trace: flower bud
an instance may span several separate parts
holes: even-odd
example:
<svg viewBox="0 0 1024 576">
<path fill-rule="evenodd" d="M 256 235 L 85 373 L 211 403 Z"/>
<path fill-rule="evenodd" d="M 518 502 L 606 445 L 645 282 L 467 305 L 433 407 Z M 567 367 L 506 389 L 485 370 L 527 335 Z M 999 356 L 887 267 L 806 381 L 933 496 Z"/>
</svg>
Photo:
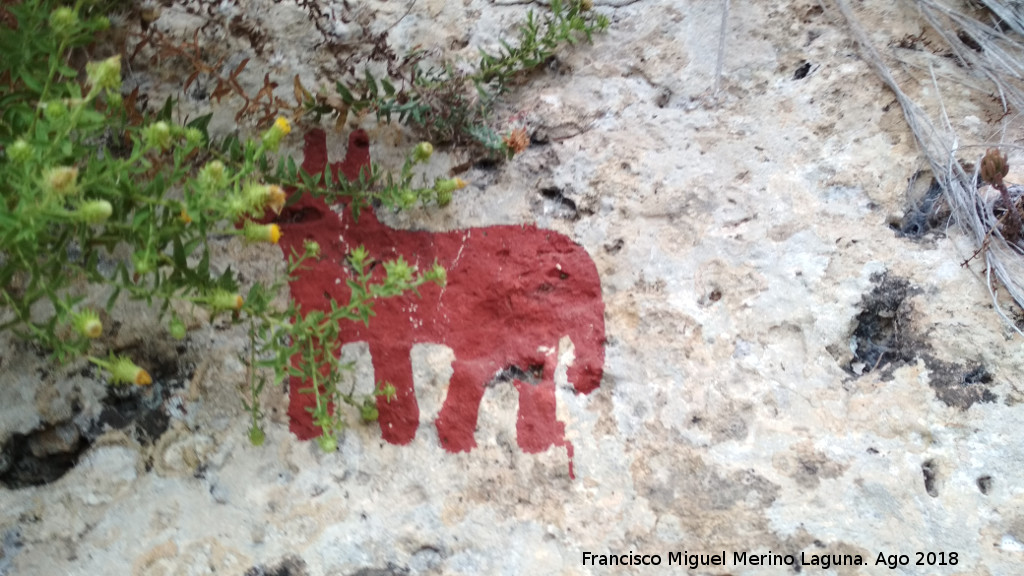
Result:
<svg viewBox="0 0 1024 576">
<path fill-rule="evenodd" d="M 448 205 L 452 200 L 454 191 L 466 187 L 467 183 L 460 178 L 454 178 L 450 179 L 436 179 L 434 189 L 437 196 L 437 201 L 439 206 L 444 207 Z"/>
<path fill-rule="evenodd" d="M 260 215 L 268 208 L 272 210 L 277 214 L 282 210 L 286 201 L 286 195 L 283 189 L 279 185 L 248 184 L 243 191 L 245 207 L 244 212 Z"/>
<path fill-rule="evenodd" d="M 982 160 L 980 173 L 983 180 L 990 183 L 995 183 L 1002 180 L 1008 174 L 1009 168 L 1006 155 L 1001 153 L 995 147 L 987 150 L 985 155 Z"/>
<path fill-rule="evenodd" d="M 399 200 L 402 207 L 407 208 L 412 207 L 416 202 L 418 198 L 416 193 L 412 190 L 408 189 L 404 189 L 400 194 Z"/>
<path fill-rule="evenodd" d="M 436 262 L 431 269 L 427 272 L 426 276 L 427 280 L 435 282 L 438 286 L 445 287 L 447 280 L 447 274 L 446 269 Z"/>
<path fill-rule="evenodd" d="M 230 292 L 226 290 L 216 290 L 207 298 L 207 302 L 214 312 L 227 311 L 237 311 L 241 309 L 244 303 L 242 296 L 235 292 Z"/>
<path fill-rule="evenodd" d="M 360 406 L 360 414 L 363 421 L 367 423 L 377 421 L 379 418 L 379 412 L 376 406 L 376 401 L 372 398 L 364 398 L 364 403 Z"/>
<path fill-rule="evenodd" d="M 112 385 L 132 384 L 140 386 L 148 385 L 152 383 L 151 377 L 144 369 L 134 364 L 129 358 L 122 356 L 115 357 L 112 353 L 109 360 L 105 361 L 94 358 L 90 358 L 91 362 L 109 371 L 111 376 L 110 381 Z"/>
<path fill-rule="evenodd" d="M 20 138 L 6 148 L 6 153 L 11 162 L 20 164 L 25 162 L 31 158 L 33 154 L 33 148 L 23 139 Z"/>
<path fill-rule="evenodd" d="M 397 391 L 393 385 L 389 382 L 385 382 L 380 387 L 378 395 L 383 396 L 388 403 L 397 398 Z"/>
<path fill-rule="evenodd" d="M 49 169 L 44 172 L 44 189 L 51 193 L 63 196 L 70 196 L 75 194 L 78 190 L 77 178 L 79 170 L 75 167 L 57 167 Z"/>
<path fill-rule="evenodd" d="M 160 121 L 147 126 L 143 131 L 143 138 L 147 148 L 155 148 L 161 150 L 166 150 L 170 148 L 172 137 L 169 125 L 165 121 Z"/>
<path fill-rule="evenodd" d="M 414 148 L 412 157 L 413 157 L 414 162 L 420 163 L 425 162 L 430 158 L 433 152 L 433 147 L 431 143 L 427 142 L 421 142 Z"/>
<path fill-rule="evenodd" d="M 337 443 L 337 439 L 333 435 L 329 435 L 325 434 L 316 439 L 317 441 L 323 451 L 328 453 L 336 451 L 338 446 Z"/>
<path fill-rule="evenodd" d="M 439 192 L 444 191 L 452 192 L 452 191 L 465 188 L 468 184 L 460 178 L 453 178 L 451 179 L 439 179 L 435 181 L 434 189 Z"/>
<path fill-rule="evenodd" d="M 281 237 L 281 232 L 278 224 L 269 224 L 263 225 L 257 224 L 251 221 L 247 221 L 244 226 L 243 230 L 243 234 L 246 239 L 251 242 L 267 242 L 273 244 L 277 244 Z"/>
<path fill-rule="evenodd" d="M 453 193 L 449 190 L 443 190 L 437 192 L 437 203 L 441 208 L 448 206 L 451 202 L 453 198 Z"/>
<path fill-rule="evenodd" d="M 175 340 L 183 340 L 187 334 L 187 329 L 185 324 L 181 319 L 176 316 L 174 316 L 171 320 L 168 327 L 171 335 Z"/>
<path fill-rule="evenodd" d="M 275 214 L 280 214 L 286 202 L 287 198 L 284 191 L 280 186 L 274 185 L 270 185 L 268 188 L 267 197 L 265 201 L 265 206 L 273 210 Z"/>
<path fill-rule="evenodd" d="M 303 245 L 305 253 L 311 258 L 316 259 L 320 257 L 321 253 L 321 249 L 320 245 L 316 241 L 310 240 L 306 240 Z"/>
<path fill-rule="evenodd" d="M 89 224 L 99 224 L 107 220 L 112 214 L 112 206 L 110 202 L 105 200 L 89 200 L 80 204 L 76 213 L 80 220 Z"/>
<path fill-rule="evenodd" d="M 120 55 L 116 55 L 98 62 L 90 62 L 86 64 L 86 69 L 88 81 L 92 86 L 92 90 L 118 90 L 121 85 L 121 70 Z"/>
<path fill-rule="evenodd" d="M 282 139 L 291 132 L 291 126 L 287 119 L 282 117 L 278 117 L 271 128 L 264 133 L 262 140 L 265 147 L 271 151 L 276 151 L 278 148 Z"/>
<path fill-rule="evenodd" d="M 56 121 L 66 116 L 68 112 L 68 107 L 62 100 L 52 100 L 43 105 L 43 112 L 45 118 L 51 121 Z"/>
<path fill-rule="evenodd" d="M 145 250 L 135 252 L 132 256 L 132 260 L 134 268 L 135 274 L 140 275 L 144 275 L 152 272 L 156 269 L 155 257 L 150 251 Z"/>
<path fill-rule="evenodd" d="M 249 435 L 250 443 L 254 446 L 258 447 L 264 444 L 266 435 L 263 429 L 257 426 L 252 426 L 249 431 Z"/>
<path fill-rule="evenodd" d="M 202 131 L 196 128 L 192 127 L 185 130 L 185 136 L 186 144 L 189 148 L 193 149 L 201 147 L 203 144 L 204 140 Z"/>
<path fill-rule="evenodd" d="M 122 95 L 118 92 L 114 91 L 109 91 L 106 97 L 108 106 L 115 108 L 121 108 L 123 104 L 123 99 Z"/>
<path fill-rule="evenodd" d="M 49 17 L 49 22 L 50 26 L 59 37 L 67 37 L 71 35 L 78 24 L 78 16 L 71 8 L 65 7 L 61 7 L 54 10 Z"/>
<path fill-rule="evenodd" d="M 388 282 L 393 282 L 397 284 L 404 284 L 409 282 L 412 278 L 413 270 L 404 259 L 401 255 L 398 259 L 384 263 L 384 266 Z"/>
<path fill-rule="evenodd" d="M 213 193 L 224 187 L 227 183 L 227 179 L 225 166 L 220 160 L 214 160 L 207 163 L 199 172 L 197 179 L 200 187 L 206 192 Z"/>
<path fill-rule="evenodd" d="M 72 323 L 76 332 L 87 338 L 94 339 L 99 338 L 102 333 L 103 326 L 97 313 L 90 309 L 86 309 L 73 314 Z"/>
</svg>

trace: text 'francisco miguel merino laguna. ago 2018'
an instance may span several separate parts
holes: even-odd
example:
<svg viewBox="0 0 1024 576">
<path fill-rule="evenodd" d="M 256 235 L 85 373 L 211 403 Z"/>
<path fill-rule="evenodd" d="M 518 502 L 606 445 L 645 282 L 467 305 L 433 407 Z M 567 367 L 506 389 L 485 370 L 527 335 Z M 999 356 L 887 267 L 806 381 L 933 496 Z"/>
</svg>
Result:
<svg viewBox="0 0 1024 576">
<path fill-rule="evenodd" d="M 678 552 L 669 552 L 664 559 L 661 554 L 640 554 L 633 551 L 621 554 L 597 554 L 583 551 L 583 566 L 684 566 L 694 570 L 700 567 L 717 566 L 727 566 L 729 557 L 725 551 L 713 554 L 697 554 L 686 551 Z M 802 551 L 799 555 L 789 554 L 775 554 L 770 551 L 765 554 L 755 554 L 747 552 L 732 552 L 732 566 L 790 566 L 799 565 L 827 569 L 834 566 L 857 566 L 867 564 L 862 556 L 857 554 L 810 554 Z"/>
</svg>

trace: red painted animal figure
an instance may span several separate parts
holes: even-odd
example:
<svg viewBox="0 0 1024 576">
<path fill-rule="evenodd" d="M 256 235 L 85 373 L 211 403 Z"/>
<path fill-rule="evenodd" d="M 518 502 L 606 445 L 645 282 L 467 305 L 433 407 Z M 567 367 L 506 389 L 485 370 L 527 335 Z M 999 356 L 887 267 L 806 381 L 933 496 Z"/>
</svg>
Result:
<svg viewBox="0 0 1024 576">
<path fill-rule="evenodd" d="M 601 384 L 605 338 L 601 285 L 596 268 L 586 251 L 563 234 L 529 225 L 508 225 L 443 232 L 395 230 L 382 224 L 371 210 L 363 210 L 356 221 L 347 207 L 340 216 L 320 201 L 306 195 L 282 214 L 282 248 L 286 255 L 310 239 L 319 243 L 323 256 L 291 284 L 292 297 L 306 310 L 329 308 L 330 298 L 343 303 L 349 301 L 347 254 L 361 244 L 377 262 L 400 257 L 424 270 L 436 261 L 447 270 L 447 285 L 443 289 L 431 283 L 420 287 L 420 294 L 377 301 L 369 326 L 352 321 L 342 332 L 345 343 L 364 341 L 369 345 L 376 380 L 391 382 L 398 396 L 390 402 L 377 398 L 382 435 L 390 443 L 405 444 L 413 439 L 419 424 L 419 412 L 414 392 L 410 352 L 414 343 L 446 344 L 454 353 L 453 373 L 436 425 L 440 442 L 450 452 L 468 451 L 477 445 L 474 436 L 480 402 L 486 385 L 500 373 L 535 373 L 536 383 L 513 382 L 520 395 L 516 438 L 523 451 L 537 453 L 553 445 L 566 447 L 572 462 L 572 446 L 564 439 L 564 424 L 556 420 L 554 374 L 559 340 L 568 335 L 576 356 L 566 375 L 578 393 L 589 393 Z M 360 168 L 369 167 L 369 141 L 365 131 L 352 132 L 345 161 L 331 164 L 334 177 L 358 178 Z M 306 409 L 313 401 L 310 395 L 297 393 L 304 383 L 291 382 L 290 428 L 303 439 L 319 435 Z M 322 173 L 328 162 L 325 133 L 317 129 L 306 135 L 303 168 L 309 174 Z"/>
</svg>

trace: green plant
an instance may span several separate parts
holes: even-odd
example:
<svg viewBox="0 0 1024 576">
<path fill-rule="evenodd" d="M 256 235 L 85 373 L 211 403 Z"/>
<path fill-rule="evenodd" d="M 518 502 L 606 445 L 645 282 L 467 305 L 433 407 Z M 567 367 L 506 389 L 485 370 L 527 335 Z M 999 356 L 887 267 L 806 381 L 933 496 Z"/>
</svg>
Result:
<svg viewBox="0 0 1024 576">
<path fill-rule="evenodd" d="M 280 213 L 287 201 L 285 186 L 333 199 L 349 197 L 356 212 L 373 202 L 400 209 L 431 201 L 444 206 L 465 183 L 459 178 L 439 178 L 431 184 L 415 185 L 414 166 L 428 160 L 434 147 L 424 142 L 412 149 L 397 176 L 374 164 L 354 182 L 302 172 L 290 158 L 274 158 L 292 125 L 280 116 L 258 138 L 231 137 L 211 143 L 207 128 L 211 114 L 180 125 L 173 120 L 172 98 L 155 114 L 137 110 L 138 90 L 122 95 L 121 54 L 80 64 L 105 49 L 95 39 L 111 22 L 98 14 L 112 6 L 109 0 L 26 0 L 0 6 L 0 285 L 0 330 L 9 330 L 52 351 L 55 361 L 83 357 L 107 372 L 112 385 L 148 385 L 152 377 L 130 358 L 106 350 L 104 320 L 122 296 L 157 306 L 160 319 L 167 316 L 172 303 L 188 303 L 247 325 L 249 343 L 243 360 L 249 367 L 244 405 L 250 416 L 249 438 L 254 445 L 264 442 L 262 393 L 267 383 L 293 376 L 310 384 L 305 392 L 316 396 L 313 421 L 323 429 L 322 448 L 333 449 L 346 422 L 339 406 L 351 405 L 365 422 L 377 419 L 375 396 L 392 397 L 394 388 L 380 381 L 371 397 L 339 389 L 344 365 L 338 362 L 337 336 L 340 320 L 370 321 L 376 300 L 415 291 L 423 282 L 445 283 L 445 270 L 436 265 L 421 273 L 402 259 L 381 263 L 386 277 L 372 281 L 370 256 L 361 248 L 351 253 L 350 264 L 355 273 L 349 303 L 332 302 L 329 310 L 302 311 L 293 300 L 285 307 L 273 305 L 274 297 L 301 266 L 321 255 L 313 242 L 288 257 L 287 277 L 243 287 L 231 267 L 218 274 L 211 265 L 211 238 L 238 237 L 246 241 L 276 244 L 282 232 L 277 225 L 256 223 L 269 211 Z M 458 73 L 450 64 L 422 69 L 420 52 L 403 60 L 401 90 L 385 77 L 378 81 L 367 72 L 359 89 L 350 91 L 338 84 L 343 109 L 370 110 L 390 121 L 393 114 L 436 141 L 476 145 L 496 156 L 509 157 L 528 145 L 522 128 L 500 138 L 485 122 L 492 105 L 516 77 L 545 63 L 561 44 L 606 28 L 607 19 L 589 13 L 589 3 L 552 1 L 550 14 L 538 20 L 531 11 L 514 47 L 506 43 L 498 54 L 483 53 L 476 72 Z M 189 44 L 152 33 L 134 48 L 154 47 L 156 58 L 182 58 L 190 64 L 189 83 L 203 73 L 217 80 L 216 98 L 233 93 L 246 100 L 239 114 L 268 120 L 284 107 L 267 75 L 258 94 L 250 98 L 235 81 L 246 60 L 225 78 L 203 60 L 197 34 Z M 296 115 L 342 112 L 312 97 L 295 78 Z M 172 338 L 186 338 L 186 324 L 172 311 L 166 325 Z M 102 292 L 104 306 L 85 305 Z"/>
<path fill-rule="evenodd" d="M 545 64 L 563 44 L 575 44 L 580 36 L 591 42 L 594 33 L 607 29 L 608 17 L 592 12 L 590 0 L 553 0 L 547 13 L 541 18 L 532 11 L 528 12 L 525 23 L 519 26 L 519 37 L 515 45 L 501 40 L 501 49 L 495 54 L 480 49 L 480 59 L 472 72 L 461 72 L 450 61 L 437 66 L 423 66 L 425 51 L 413 51 L 395 66 L 389 66 L 389 77 L 375 78 L 367 68 L 363 76 L 346 85 L 338 81 L 336 88 L 343 103 L 342 112 L 373 111 L 377 118 L 390 122 L 393 118 L 414 128 L 423 139 L 435 142 L 477 146 L 490 156 L 508 159 L 526 147 L 522 135 L 499 136 L 489 125 L 489 114 L 498 97 L 505 93 L 517 78 Z M 307 108 L 316 113 L 333 112 L 329 107 L 306 94 Z"/>
<path fill-rule="evenodd" d="M 186 302 L 249 324 L 249 394 L 244 403 L 251 416 L 250 440 L 257 445 L 263 441 L 261 395 L 266 382 L 260 369 L 271 369 L 277 381 L 291 374 L 313 382 L 312 393 L 324 396 L 315 416 L 330 440 L 344 424 L 344 417 L 328 408 L 329 402 L 347 402 L 372 417 L 369 400 L 336 390 L 338 367 L 328 340 L 342 318 L 369 320 L 375 299 L 406 293 L 426 281 L 444 282 L 444 271 L 436 267 L 421 274 L 401 260 L 383 263 L 388 278 L 376 283 L 361 273 L 349 303 L 333 303 L 330 313 L 300 311 L 294 303 L 282 310 L 270 304 L 285 278 L 268 287 L 255 282 L 245 295 L 232 269 L 216 275 L 211 268 L 211 238 L 236 236 L 251 242 L 276 243 L 282 233 L 276 224 L 256 224 L 268 209 L 279 213 L 287 200 L 282 185 L 294 185 L 317 192 L 319 176 L 301 173 L 290 158 L 274 161 L 273 155 L 292 127 L 281 117 L 258 138 L 210 144 L 206 128 L 208 115 L 181 126 L 171 121 L 172 100 L 150 118 L 126 108 L 121 92 L 119 55 L 72 69 L 70 51 L 90 45 L 95 33 L 107 25 L 105 18 L 83 18 L 83 3 L 70 7 L 51 0 L 29 0 L 8 8 L 15 25 L 0 27 L 0 50 L 12 56 L 0 62 L 3 110 L 0 131 L 0 273 L 0 326 L 50 349 L 58 362 L 86 354 L 92 363 L 108 372 L 111 385 L 149 385 L 152 377 L 128 357 L 105 354 L 101 311 L 81 304 L 98 290 L 105 290 L 108 313 L 121 296 L 157 305 L 162 318 L 174 302 Z M 418 147 L 397 179 L 374 166 L 369 182 L 388 181 L 379 192 L 351 186 L 347 191 L 367 202 L 375 198 L 394 206 L 438 198 L 443 187 L 412 189 L 412 165 L 430 157 Z M 289 275 L 319 251 L 309 244 L 303 254 L 291 254 Z M 173 313 L 167 327 L 175 338 L 185 337 L 185 324 Z M 355 267 L 370 265 L 364 252 Z"/>
</svg>

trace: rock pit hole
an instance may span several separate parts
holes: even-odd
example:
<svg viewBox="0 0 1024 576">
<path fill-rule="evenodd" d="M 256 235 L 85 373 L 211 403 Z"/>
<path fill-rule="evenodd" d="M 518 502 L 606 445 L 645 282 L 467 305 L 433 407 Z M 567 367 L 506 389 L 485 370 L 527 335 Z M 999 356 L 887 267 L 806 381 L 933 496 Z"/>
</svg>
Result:
<svg viewBox="0 0 1024 576">
<path fill-rule="evenodd" d="M 862 297 L 861 311 L 856 318 L 856 326 L 850 338 L 850 346 L 854 356 L 843 368 L 855 378 L 874 371 L 879 371 L 882 380 L 891 380 L 897 368 L 923 361 L 929 372 L 929 384 L 938 399 L 948 406 L 966 410 L 978 402 L 995 402 L 998 398 L 990 389 L 994 384 L 994 378 L 983 365 L 971 362 L 963 364 L 943 361 L 935 357 L 932 345 L 914 328 L 911 297 L 922 292 L 904 279 L 881 273 L 871 278 L 877 284 L 870 292 Z"/>
<path fill-rule="evenodd" d="M 26 433 L 14 433 L 0 449 L 0 485 L 12 490 L 51 483 L 59 479 L 76 465 L 81 455 L 88 450 L 96 439 L 109 430 L 124 430 L 143 446 L 152 445 L 169 427 L 171 416 L 168 409 L 173 397 L 186 388 L 191 378 L 192 368 L 182 370 L 175 358 L 149 362 L 144 357 L 139 360 L 140 365 L 148 367 L 154 383 L 146 387 L 107 388 L 107 394 L 101 401 L 99 413 L 91 418 L 82 414 L 82 407 L 76 402 L 72 403 L 73 417 L 63 421 L 49 424 Z M 98 370 L 88 367 L 87 372 L 97 380 L 103 379 Z"/>
</svg>

